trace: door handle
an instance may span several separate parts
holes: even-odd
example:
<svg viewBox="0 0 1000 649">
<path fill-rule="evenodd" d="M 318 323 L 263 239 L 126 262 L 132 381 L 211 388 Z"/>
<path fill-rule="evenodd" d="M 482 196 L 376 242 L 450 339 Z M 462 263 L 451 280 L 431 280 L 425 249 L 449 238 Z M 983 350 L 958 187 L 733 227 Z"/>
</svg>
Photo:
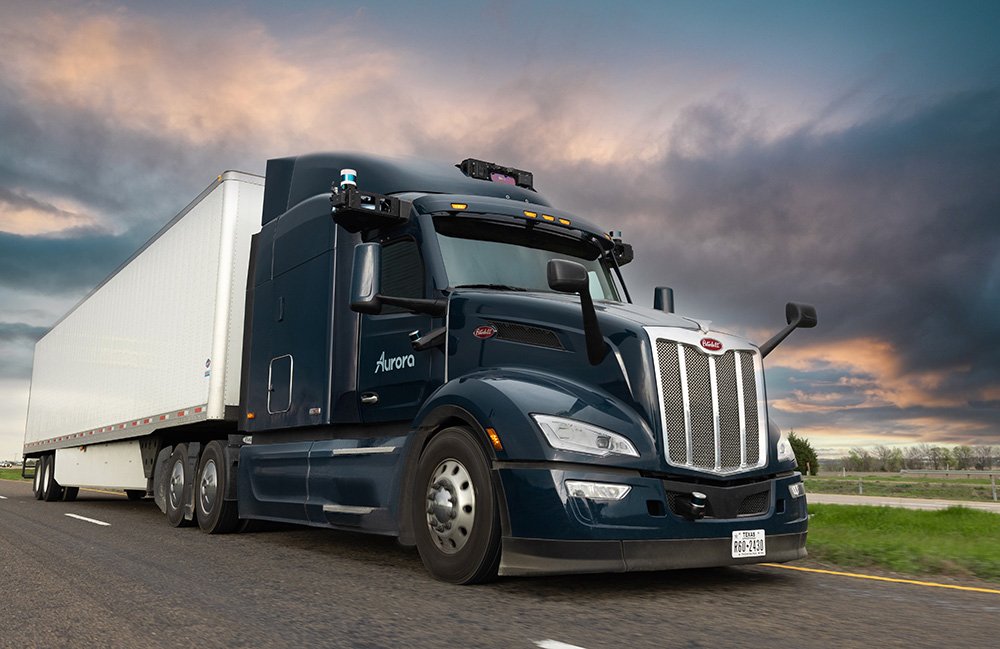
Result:
<svg viewBox="0 0 1000 649">
<path fill-rule="evenodd" d="M 363 404 L 372 405 L 377 404 L 379 400 L 378 394 L 373 392 L 366 392 L 361 394 L 361 401 Z"/>
</svg>

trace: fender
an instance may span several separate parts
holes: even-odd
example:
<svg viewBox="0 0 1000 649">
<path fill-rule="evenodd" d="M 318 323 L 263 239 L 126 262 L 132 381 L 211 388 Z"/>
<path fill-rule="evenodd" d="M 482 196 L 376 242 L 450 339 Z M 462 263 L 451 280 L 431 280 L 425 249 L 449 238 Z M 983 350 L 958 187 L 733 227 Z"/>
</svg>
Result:
<svg viewBox="0 0 1000 649">
<path fill-rule="evenodd" d="M 545 461 L 586 463 L 627 468 L 655 468 L 657 464 L 655 436 L 647 424 L 626 404 L 610 394 L 563 378 L 529 370 L 498 368 L 470 374 L 442 385 L 426 401 L 414 420 L 414 429 L 408 440 L 400 485 L 409 485 L 423 449 L 435 432 L 452 425 L 463 425 L 472 429 L 492 464 L 510 461 Z M 617 456 L 601 457 L 561 451 L 548 446 L 532 418 L 531 413 L 549 414 L 580 420 L 627 436 L 641 453 L 639 458 Z M 408 513 L 413 490 L 404 488 L 400 492 L 399 541 L 406 546 L 414 543 Z M 493 471 L 494 485 L 500 495 L 501 522 L 506 535 L 510 529 L 506 499 L 499 477 Z M 494 428 L 501 439 L 503 450 L 495 450 L 485 431 L 486 426 Z"/>
<path fill-rule="evenodd" d="M 445 407 L 456 408 L 471 415 L 479 425 L 479 432 L 488 427 L 494 428 L 501 440 L 504 449 L 495 452 L 496 459 L 502 461 L 560 461 L 653 470 L 657 467 L 657 441 L 652 429 L 629 405 L 606 391 L 565 378 L 527 369 L 498 368 L 470 374 L 442 385 L 425 403 L 414 419 L 417 428 L 433 427 Z M 601 457 L 558 450 L 549 446 L 530 415 L 535 413 L 552 415 L 582 421 L 623 435 L 630 439 L 640 454 L 638 458 L 618 456 Z M 491 454 L 494 450 L 483 432 L 482 442 Z"/>
</svg>

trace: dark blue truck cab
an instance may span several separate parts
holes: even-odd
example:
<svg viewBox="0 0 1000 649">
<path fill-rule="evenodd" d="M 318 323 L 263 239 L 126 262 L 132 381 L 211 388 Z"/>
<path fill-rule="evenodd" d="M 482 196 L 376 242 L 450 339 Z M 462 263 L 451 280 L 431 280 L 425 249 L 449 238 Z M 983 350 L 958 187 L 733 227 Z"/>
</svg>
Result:
<svg viewBox="0 0 1000 649">
<path fill-rule="evenodd" d="M 578 217 L 554 208 L 535 190 L 531 173 L 470 159 L 456 166 L 350 154 L 318 154 L 269 161 L 261 232 L 253 237 L 247 298 L 240 422 L 242 437 L 224 480 L 229 508 L 199 522 L 206 531 L 228 531 L 238 519 L 266 519 L 392 535 L 417 548 L 426 567 L 437 579 L 468 584 L 504 575 L 669 569 L 792 560 L 806 556 L 807 504 L 791 448 L 767 415 L 762 357 L 795 327 L 815 325 L 814 309 L 790 303 L 787 328 L 762 346 L 710 328 L 708 323 L 674 314 L 667 300 L 656 309 L 632 305 L 619 269 L 632 258 L 630 246 Z"/>
</svg>

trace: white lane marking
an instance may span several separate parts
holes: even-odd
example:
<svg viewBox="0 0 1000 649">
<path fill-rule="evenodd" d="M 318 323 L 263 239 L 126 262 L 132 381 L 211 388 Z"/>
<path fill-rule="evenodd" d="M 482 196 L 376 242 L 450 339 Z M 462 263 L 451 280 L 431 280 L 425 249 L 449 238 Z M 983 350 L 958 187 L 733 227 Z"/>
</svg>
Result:
<svg viewBox="0 0 1000 649">
<path fill-rule="evenodd" d="M 8 497 L 0 495 L 0 500 L 4 499 L 8 499 L 6 498 Z"/>
<path fill-rule="evenodd" d="M 102 526 L 110 526 L 110 523 L 105 522 L 85 517 L 70 513 L 66 513 L 65 516 L 80 520 Z"/>
<path fill-rule="evenodd" d="M 542 649 L 583 649 L 585 648 L 553 640 L 543 640 L 541 641 L 535 641 L 534 644 Z"/>
</svg>

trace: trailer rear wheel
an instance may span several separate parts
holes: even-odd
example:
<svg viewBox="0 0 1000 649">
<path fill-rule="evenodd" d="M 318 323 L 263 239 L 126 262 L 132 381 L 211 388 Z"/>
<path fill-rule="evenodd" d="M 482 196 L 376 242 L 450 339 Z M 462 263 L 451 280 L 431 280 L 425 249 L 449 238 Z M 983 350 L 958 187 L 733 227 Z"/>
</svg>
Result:
<svg viewBox="0 0 1000 649">
<path fill-rule="evenodd" d="M 62 487 L 56 482 L 54 473 L 55 455 L 46 455 L 44 459 L 42 485 L 43 495 L 43 500 L 47 502 L 52 502 L 60 500 L 63 494 Z"/>
<path fill-rule="evenodd" d="M 167 463 L 166 470 L 166 514 L 168 522 L 175 527 L 181 527 L 191 525 L 192 521 L 185 519 L 184 515 L 185 505 L 185 485 L 187 481 L 188 467 L 187 460 L 188 450 L 186 444 L 178 444 L 174 449 Z"/>
<path fill-rule="evenodd" d="M 220 441 L 211 441 L 206 447 L 200 460 L 196 483 L 196 512 L 198 523 L 202 531 L 210 534 L 234 532 L 239 524 L 237 505 L 236 501 L 228 501 L 224 499 L 226 485 L 229 478 L 229 467 L 226 461 L 224 447 Z"/>
<path fill-rule="evenodd" d="M 43 472 L 43 458 L 37 458 L 35 466 L 35 471 L 33 481 L 33 494 L 36 500 L 41 500 L 43 496 L 42 482 Z"/>
<path fill-rule="evenodd" d="M 466 428 L 454 427 L 444 430 L 432 439 L 420 457 L 417 472 L 417 493 L 421 495 L 412 499 L 411 515 L 418 551 L 427 570 L 437 579 L 458 584 L 480 583 L 496 578 L 499 564 L 501 528 L 497 495 L 491 480 L 489 466 L 484 451 Z"/>
</svg>

